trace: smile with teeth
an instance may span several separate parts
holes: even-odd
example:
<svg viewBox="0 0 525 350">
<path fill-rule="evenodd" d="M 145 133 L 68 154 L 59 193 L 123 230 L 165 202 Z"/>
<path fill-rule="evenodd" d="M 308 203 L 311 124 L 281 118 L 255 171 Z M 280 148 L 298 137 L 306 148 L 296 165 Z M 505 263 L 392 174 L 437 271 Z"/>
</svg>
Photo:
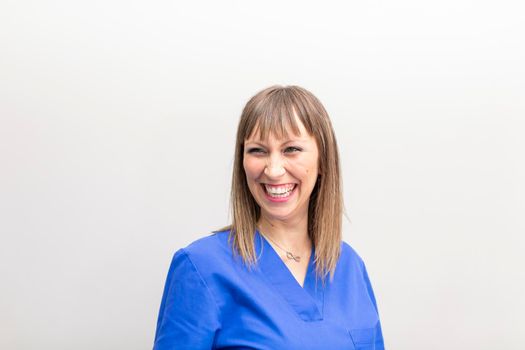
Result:
<svg viewBox="0 0 525 350">
<path fill-rule="evenodd" d="M 267 194 L 272 197 L 275 198 L 284 198 L 290 196 L 292 192 L 295 188 L 296 184 L 289 184 L 274 186 L 266 184 L 262 184 L 265 189 Z"/>
</svg>

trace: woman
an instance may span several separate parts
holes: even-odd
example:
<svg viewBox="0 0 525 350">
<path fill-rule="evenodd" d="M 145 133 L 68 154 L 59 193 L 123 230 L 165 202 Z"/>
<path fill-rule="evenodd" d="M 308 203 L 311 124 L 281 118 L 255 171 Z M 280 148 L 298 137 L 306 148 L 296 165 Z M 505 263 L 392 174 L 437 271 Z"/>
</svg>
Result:
<svg viewBox="0 0 525 350">
<path fill-rule="evenodd" d="M 238 128 L 231 195 L 232 224 L 177 251 L 174 257 L 168 274 L 158 320 L 154 349 L 384 349 L 382 333 L 375 299 L 363 261 L 349 245 L 341 240 L 343 206 L 337 143 L 327 112 L 317 98 L 305 89 L 295 86 L 273 86 L 260 92 L 250 99 L 243 110 Z"/>
</svg>

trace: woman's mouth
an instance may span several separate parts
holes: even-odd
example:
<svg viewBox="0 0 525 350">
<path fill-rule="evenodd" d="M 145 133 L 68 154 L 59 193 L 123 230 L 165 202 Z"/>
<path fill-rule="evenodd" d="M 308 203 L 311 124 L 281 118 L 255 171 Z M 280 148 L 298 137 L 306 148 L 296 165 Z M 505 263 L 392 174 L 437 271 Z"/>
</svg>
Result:
<svg viewBox="0 0 525 350">
<path fill-rule="evenodd" d="M 277 185 L 261 184 L 265 193 L 267 199 L 274 202 L 283 202 L 288 200 L 292 195 L 295 191 L 297 184 L 287 184 Z"/>
</svg>

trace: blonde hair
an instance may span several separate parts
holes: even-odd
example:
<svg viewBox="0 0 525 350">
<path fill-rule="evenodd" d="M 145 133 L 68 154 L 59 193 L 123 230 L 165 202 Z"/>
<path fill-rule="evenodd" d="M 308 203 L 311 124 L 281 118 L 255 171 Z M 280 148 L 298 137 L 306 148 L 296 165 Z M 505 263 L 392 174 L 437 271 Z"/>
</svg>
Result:
<svg viewBox="0 0 525 350">
<path fill-rule="evenodd" d="M 259 132 L 262 139 L 266 139 L 271 132 L 279 139 L 288 134 L 289 130 L 298 136 L 299 130 L 295 115 L 301 121 L 308 133 L 315 138 L 319 151 L 319 176 L 310 197 L 308 212 L 308 233 L 315 247 L 316 276 L 324 280 L 329 273 L 332 280 L 341 249 L 343 204 L 339 157 L 336 139 L 328 114 L 319 100 L 311 93 L 305 89 L 297 86 L 281 86 L 275 85 L 260 91 L 248 101 L 242 112 L 238 126 L 236 141 L 230 202 L 230 210 L 232 217 L 232 224 L 218 231 L 230 230 L 229 240 L 234 252 L 238 253 L 249 268 L 256 263 L 254 236 L 257 222 L 260 216 L 260 208 L 249 190 L 243 165 L 244 149 L 244 141 L 255 132 Z"/>
</svg>

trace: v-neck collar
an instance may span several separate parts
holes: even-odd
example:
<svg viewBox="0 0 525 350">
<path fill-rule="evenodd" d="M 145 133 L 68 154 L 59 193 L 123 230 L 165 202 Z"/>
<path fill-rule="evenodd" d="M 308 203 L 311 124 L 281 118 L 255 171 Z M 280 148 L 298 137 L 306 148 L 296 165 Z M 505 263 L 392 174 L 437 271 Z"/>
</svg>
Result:
<svg viewBox="0 0 525 350">
<path fill-rule="evenodd" d="M 259 258 L 258 263 L 262 272 L 267 280 L 304 321 L 321 321 L 323 317 L 324 292 L 322 283 L 316 283 L 315 262 L 314 263 L 315 251 L 315 246 L 312 250 L 304 282 L 302 288 L 278 254 L 265 238 L 256 229 L 254 242 L 257 255 Z"/>
</svg>

